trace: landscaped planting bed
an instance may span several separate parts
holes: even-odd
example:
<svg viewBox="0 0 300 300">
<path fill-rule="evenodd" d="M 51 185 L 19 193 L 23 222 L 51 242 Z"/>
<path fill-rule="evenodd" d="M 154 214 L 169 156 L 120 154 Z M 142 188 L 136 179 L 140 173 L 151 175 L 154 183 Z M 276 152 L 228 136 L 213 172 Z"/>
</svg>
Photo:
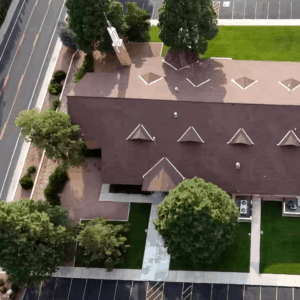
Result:
<svg viewBox="0 0 300 300">
<path fill-rule="evenodd" d="M 232 272 L 249 272 L 250 262 L 250 241 L 251 237 L 248 235 L 251 231 L 251 223 L 240 223 L 235 232 L 235 241 L 233 245 L 229 246 L 221 256 L 219 260 L 212 264 L 208 266 L 204 266 L 200 268 L 190 268 L 186 266 L 178 261 L 174 261 L 171 256 L 170 269 L 171 270 L 200 271 L 209 271 Z"/>
<path fill-rule="evenodd" d="M 219 26 L 219 32 L 216 38 L 209 42 L 207 51 L 204 56 L 205 58 L 216 57 L 229 57 L 238 60 L 252 60 L 285 61 L 300 61 L 300 43 L 298 43 L 300 36 L 300 26 Z M 151 42 L 160 42 L 159 35 L 159 30 L 157 26 L 152 26 L 150 32 Z M 168 47 L 164 46 L 162 53 L 163 58 L 165 55 Z"/>
<path fill-rule="evenodd" d="M 300 274 L 300 219 L 293 217 L 282 217 L 282 202 L 274 202 L 262 201 L 261 220 L 261 229 L 263 233 L 261 237 L 260 264 L 260 273 L 286 274 Z"/>
<path fill-rule="evenodd" d="M 135 269 L 142 269 L 143 258 L 145 247 L 147 234 L 144 229 L 148 229 L 148 226 L 151 207 L 151 204 L 130 203 L 130 207 L 129 222 L 131 224 L 129 233 L 128 238 L 131 246 L 127 252 L 123 263 L 114 268 Z M 82 249 L 78 246 L 77 253 L 75 263 L 75 267 L 87 267 L 82 261 L 83 253 Z M 93 263 L 88 267 L 99 268 L 104 268 L 104 265 L 101 263 Z M 117 225 L 118 224 L 124 224 L 128 222 L 121 222 L 111 221 L 110 223 Z"/>
</svg>

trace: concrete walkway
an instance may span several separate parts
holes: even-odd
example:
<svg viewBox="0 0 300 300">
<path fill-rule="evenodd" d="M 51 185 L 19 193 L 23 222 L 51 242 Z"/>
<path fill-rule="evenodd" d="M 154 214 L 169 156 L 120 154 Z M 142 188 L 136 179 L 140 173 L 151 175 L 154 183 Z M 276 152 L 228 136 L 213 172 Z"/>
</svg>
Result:
<svg viewBox="0 0 300 300">
<path fill-rule="evenodd" d="M 218 25 L 221 26 L 300 26 L 300 19 L 218 19 Z M 158 20 L 151 19 L 153 20 L 149 21 L 151 22 L 151 26 L 157 26 L 158 22 Z"/>
<path fill-rule="evenodd" d="M 153 204 L 151 208 L 147 237 L 145 250 L 144 254 L 143 265 L 141 273 L 141 280 L 161 281 L 165 281 L 168 276 L 170 260 L 170 256 L 167 252 L 167 248 L 164 247 L 162 237 L 158 233 L 153 222 L 157 217 L 157 204 Z M 164 197 L 160 200 L 163 201 Z"/>
<path fill-rule="evenodd" d="M 259 275 L 260 263 L 260 249 L 261 227 L 261 198 L 259 197 L 253 197 L 252 202 L 253 200 L 252 212 L 251 233 L 251 240 L 250 261 L 250 274 L 253 275 Z"/>
</svg>

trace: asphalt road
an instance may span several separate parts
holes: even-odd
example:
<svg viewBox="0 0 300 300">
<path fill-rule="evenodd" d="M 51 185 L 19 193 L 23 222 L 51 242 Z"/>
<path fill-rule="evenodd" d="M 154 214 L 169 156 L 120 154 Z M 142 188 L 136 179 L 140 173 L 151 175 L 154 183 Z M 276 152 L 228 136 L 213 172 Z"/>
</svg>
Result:
<svg viewBox="0 0 300 300">
<path fill-rule="evenodd" d="M 55 32 L 58 20 L 63 20 L 66 14 L 66 8 L 63 6 L 65 1 L 57 0 L 21 0 L 16 10 L 6 34 L 0 46 L 0 136 L 0 140 L 0 199 L 5 200 L 20 153 L 21 147 L 23 143 L 23 139 L 20 135 L 20 130 L 14 123 L 19 112 L 25 109 L 31 109 L 35 107 L 42 83 L 56 42 L 58 37 Z"/>
</svg>

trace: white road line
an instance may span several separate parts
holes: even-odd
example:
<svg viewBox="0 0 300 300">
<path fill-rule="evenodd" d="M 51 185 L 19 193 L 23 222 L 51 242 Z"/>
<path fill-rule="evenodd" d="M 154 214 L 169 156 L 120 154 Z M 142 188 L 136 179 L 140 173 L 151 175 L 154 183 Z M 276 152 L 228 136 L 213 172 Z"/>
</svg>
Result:
<svg viewBox="0 0 300 300">
<path fill-rule="evenodd" d="M 31 60 L 33 53 L 35 49 L 34 45 L 31 52 L 31 53 L 26 66 L 23 74 L 21 78 L 21 80 L 18 87 L 18 91 L 16 96 L 13 102 L 11 109 L 7 118 L 7 123 L 9 119 L 13 110 L 14 106 L 16 100 L 20 89 L 24 78 L 27 71 L 27 69 Z M 39 30 L 39 34 L 41 31 L 43 26 L 49 10 L 50 6 L 48 6 L 47 10 L 41 25 Z"/>
<path fill-rule="evenodd" d="M 246 2 L 245 0 L 244 13 L 244 20 L 245 18 L 245 14 L 246 6 Z"/>
<path fill-rule="evenodd" d="M 31 99 L 27 109 L 29 109 L 33 99 L 37 85 L 41 75 L 46 59 L 56 31 L 57 26 L 63 10 L 65 1 L 64 1 L 59 15 L 57 19 L 55 28 L 54 28 L 52 36 L 46 53 L 44 59 L 43 63 L 41 67 L 39 75 L 36 81 L 36 83 Z M 5 177 L 2 188 L 0 194 L 0 199 L 1 199 L 4 188 L 7 178 L 8 174 L 10 170 L 11 166 L 16 150 L 21 134 L 21 131 L 20 131 L 15 147 L 9 164 Z"/>
<path fill-rule="evenodd" d="M 151 19 L 153 19 L 153 16 L 156 3 L 154 3 L 153 10 L 152 14 Z"/>
<path fill-rule="evenodd" d="M 22 10 L 25 3 L 25 0 L 24 0 L 21 8 L 19 12 L 15 22 L 8 38 L 2 53 L 0 59 L 1 62 L 4 53 L 6 49 L 6 48 L 11 36 L 17 22 L 20 14 Z"/>
<path fill-rule="evenodd" d="M 257 8 L 257 3 L 256 1 L 255 12 L 255 18 L 256 20 Z"/>
<path fill-rule="evenodd" d="M 269 3 L 268 1 L 267 14 L 267 20 L 268 18 L 269 7 Z"/>
<path fill-rule="evenodd" d="M 234 8 L 234 0 L 233 3 L 233 7 L 232 14 L 232 18 L 233 20 Z"/>
<path fill-rule="evenodd" d="M 13 64 L 18 52 L 18 48 L 17 48 L 13 58 L 13 61 L 11 63 L 9 70 L 8 69 L 7 75 L 9 75 L 11 69 Z M 29 19 L 25 28 L 23 32 L 24 35 L 27 29 L 32 16 L 35 8 L 36 7 L 35 5 L 32 11 Z M 0 95 L 1 97 L 2 92 L 1 90 Z M 2 57 L 2 55 L 0 60 L 1 62 Z M 2 54 L 3 56 L 4 51 Z"/>
<path fill-rule="evenodd" d="M 279 17 L 278 17 L 280 20 L 280 3 L 282 2 L 279 2 Z"/>
</svg>

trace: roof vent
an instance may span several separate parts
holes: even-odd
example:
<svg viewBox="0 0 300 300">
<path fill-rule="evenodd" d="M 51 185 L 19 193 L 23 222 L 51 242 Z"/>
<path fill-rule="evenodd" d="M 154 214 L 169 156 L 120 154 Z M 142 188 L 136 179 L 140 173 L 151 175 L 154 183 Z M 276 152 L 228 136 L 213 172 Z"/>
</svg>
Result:
<svg viewBox="0 0 300 300">
<path fill-rule="evenodd" d="M 243 128 L 240 128 L 231 139 L 229 142 L 226 143 L 231 144 L 239 144 L 250 145 L 254 145 L 254 144 L 250 138 L 244 130 Z"/>
<path fill-rule="evenodd" d="M 290 130 L 284 137 L 277 145 L 280 146 L 293 146 L 300 147 L 300 141 L 297 135 L 295 134 L 293 130 Z"/>
<path fill-rule="evenodd" d="M 174 118 L 177 118 L 178 116 L 177 112 L 174 112 Z"/>
<path fill-rule="evenodd" d="M 142 124 L 139 124 L 134 130 L 127 138 L 127 140 L 141 140 L 150 141 L 154 141 L 154 139 L 148 132 Z"/>
<path fill-rule="evenodd" d="M 240 163 L 238 161 L 236 164 L 236 169 L 240 169 Z"/>
</svg>

